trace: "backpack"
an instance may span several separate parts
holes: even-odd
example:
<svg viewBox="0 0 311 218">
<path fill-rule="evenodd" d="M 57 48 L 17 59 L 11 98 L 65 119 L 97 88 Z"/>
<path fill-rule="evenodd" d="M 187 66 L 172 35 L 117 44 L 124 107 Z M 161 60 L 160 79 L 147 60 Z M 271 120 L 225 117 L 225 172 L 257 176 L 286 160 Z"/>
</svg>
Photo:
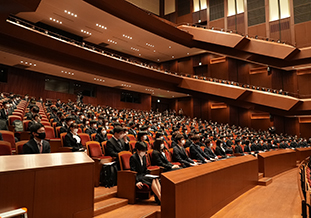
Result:
<svg viewBox="0 0 311 218">
<path fill-rule="evenodd" d="M 118 170 L 117 168 L 117 164 L 114 162 L 113 164 L 109 163 L 103 165 L 102 168 L 100 175 L 100 182 L 101 186 L 107 187 L 109 188 L 114 186 L 117 185 L 117 174 Z"/>
<path fill-rule="evenodd" d="M 15 131 L 18 132 L 23 132 L 24 130 L 23 126 L 23 122 L 19 120 L 14 120 L 13 122 L 13 126 L 15 126 Z"/>
</svg>

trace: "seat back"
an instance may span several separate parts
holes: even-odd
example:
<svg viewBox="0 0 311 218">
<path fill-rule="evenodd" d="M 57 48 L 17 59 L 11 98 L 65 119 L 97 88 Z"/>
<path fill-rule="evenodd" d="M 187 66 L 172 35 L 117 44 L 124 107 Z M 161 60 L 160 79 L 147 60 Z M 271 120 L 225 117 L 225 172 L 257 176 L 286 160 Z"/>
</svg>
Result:
<svg viewBox="0 0 311 218">
<path fill-rule="evenodd" d="M 31 122 L 31 120 L 25 120 L 23 121 L 24 131 L 29 131 L 28 126 L 29 126 L 29 122 Z"/>
<path fill-rule="evenodd" d="M 61 126 L 58 126 L 54 129 L 56 129 L 56 137 L 59 138 L 60 138 L 60 130 Z"/>
<path fill-rule="evenodd" d="M 131 152 L 134 153 L 136 141 L 130 141 L 129 144 Z"/>
<path fill-rule="evenodd" d="M 86 146 L 86 142 L 90 141 L 90 138 L 89 134 L 85 133 L 79 133 L 78 135 L 80 136 L 81 140 L 81 144 L 84 146 Z"/>
<path fill-rule="evenodd" d="M 97 133 L 93 133 L 92 135 L 91 133 L 91 140 L 94 141 L 95 141 L 95 137 Z"/>
<path fill-rule="evenodd" d="M 165 155 L 168 161 L 171 162 L 172 162 L 172 156 L 170 152 L 170 151 L 165 150 Z"/>
<path fill-rule="evenodd" d="M 95 141 L 90 141 L 86 142 L 86 145 L 88 153 L 91 158 L 97 158 L 103 156 L 101 147 L 99 142 Z"/>
<path fill-rule="evenodd" d="M 132 141 L 136 141 L 136 137 L 132 134 L 129 134 L 127 135 L 131 142 Z"/>
<path fill-rule="evenodd" d="M 45 126 L 46 138 L 47 139 L 55 138 L 54 128 L 50 126 Z"/>
<path fill-rule="evenodd" d="M 5 141 L 0 141 L 0 155 L 12 155 L 12 153 L 11 144 L 9 142 Z"/>
<path fill-rule="evenodd" d="M 123 152 L 119 152 L 118 154 L 120 166 L 121 171 L 122 170 L 130 170 L 130 158 L 132 155 L 132 153 L 128 151 L 121 151 Z"/>
<path fill-rule="evenodd" d="M 25 144 L 29 141 L 27 140 L 21 140 L 23 141 L 16 142 L 16 154 L 23 154 L 23 148 L 24 144 Z"/>
<path fill-rule="evenodd" d="M 112 134 L 108 133 L 107 136 L 108 141 L 112 136 Z"/>
<path fill-rule="evenodd" d="M 102 152 L 104 156 L 105 154 L 107 141 L 103 141 L 101 144 L 102 148 Z"/>
<path fill-rule="evenodd" d="M 10 131 L 2 130 L 0 131 L 1 135 L 2 133 L 3 141 L 7 141 L 7 142 L 11 143 L 11 149 L 14 150 L 16 149 L 15 140 L 14 133 Z"/>
<path fill-rule="evenodd" d="M 18 120 L 22 121 L 22 118 L 20 116 L 14 115 L 10 115 L 9 117 L 8 115 L 8 120 L 9 126 L 12 126 L 12 124 L 14 120 Z"/>
<path fill-rule="evenodd" d="M 61 146 L 64 147 L 64 142 L 66 134 L 67 135 L 66 131 L 65 133 L 61 133 L 60 136 L 61 142 Z"/>
<path fill-rule="evenodd" d="M 41 119 L 41 124 L 45 126 L 51 126 L 50 122 L 46 121 L 42 121 Z"/>
</svg>

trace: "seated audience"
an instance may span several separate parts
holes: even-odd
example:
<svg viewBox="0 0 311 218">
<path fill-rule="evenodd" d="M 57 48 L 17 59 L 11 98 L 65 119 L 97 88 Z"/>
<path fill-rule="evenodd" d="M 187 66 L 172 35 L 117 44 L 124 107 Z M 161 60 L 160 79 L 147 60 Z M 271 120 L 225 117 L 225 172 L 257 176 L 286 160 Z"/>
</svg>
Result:
<svg viewBox="0 0 311 218">
<path fill-rule="evenodd" d="M 243 150 L 241 146 L 242 142 L 240 139 L 236 139 L 235 142 L 236 145 L 235 146 L 234 153 L 236 154 L 240 154 L 244 155 L 244 154 Z"/>
<path fill-rule="evenodd" d="M 118 168 L 119 170 L 120 168 L 120 167 L 118 159 L 118 153 L 122 151 L 129 151 L 129 144 L 123 140 L 125 130 L 120 126 L 116 126 L 114 129 L 114 133 L 112 137 L 107 141 L 106 148 L 106 155 L 109 156 L 114 157 L 116 162 L 117 162 Z"/>
<path fill-rule="evenodd" d="M 50 145 L 48 141 L 44 140 L 46 136 L 45 131 L 45 129 L 43 125 L 39 123 L 37 123 L 32 125 L 30 130 L 32 139 L 27 142 L 27 143 L 23 145 L 23 153 L 26 154 L 33 154 L 46 153 L 50 153 Z"/>
<path fill-rule="evenodd" d="M 97 134 L 95 136 L 95 141 L 99 142 L 100 144 L 104 141 L 105 141 L 109 140 L 107 138 L 107 133 L 106 129 L 102 128 L 104 127 L 99 127 L 97 130 Z"/>
<path fill-rule="evenodd" d="M 160 166 L 161 166 L 164 168 L 164 172 L 171 171 L 172 169 L 176 169 L 180 167 L 178 165 L 174 165 L 168 161 L 166 157 L 165 152 L 167 150 L 164 145 L 164 141 L 162 139 L 158 138 L 154 141 L 152 156 L 151 161 L 151 165 Z"/>
<path fill-rule="evenodd" d="M 72 147 L 72 150 L 73 152 L 78 151 L 84 151 L 85 149 L 81 143 L 81 139 L 79 135 L 78 134 L 78 125 L 75 123 L 71 123 L 70 125 L 67 133 L 64 140 L 64 147 Z"/>
<path fill-rule="evenodd" d="M 188 157 L 184 148 L 185 140 L 182 134 L 177 134 L 175 138 L 177 144 L 173 149 L 173 160 L 174 162 L 178 162 L 184 167 L 194 166 L 198 164 L 192 160 L 192 159 Z"/>
<path fill-rule="evenodd" d="M 223 158 L 227 158 L 226 152 L 224 147 L 223 146 L 223 141 L 221 140 L 217 140 L 216 142 L 216 146 L 215 153 L 217 156 L 221 156 Z"/>
<path fill-rule="evenodd" d="M 209 160 L 214 161 L 218 159 L 217 155 L 214 152 L 212 148 L 213 148 L 213 144 L 210 139 L 206 139 L 205 142 L 206 148 L 205 146 L 204 152 L 209 158 Z"/>
<path fill-rule="evenodd" d="M 130 166 L 131 170 L 137 172 L 136 177 L 136 186 L 139 190 L 143 188 L 145 184 L 148 185 L 156 196 L 156 201 L 160 201 L 157 203 L 160 203 L 161 199 L 161 186 L 158 178 L 149 177 L 146 175 L 150 172 L 147 170 L 146 163 L 146 155 L 147 147 L 141 142 L 139 142 L 136 147 L 137 151 L 130 157 Z"/>
<path fill-rule="evenodd" d="M 60 129 L 60 133 L 65 133 L 69 131 L 69 128 L 71 124 L 72 124 L 74 119 L 73 118 L 72 116 L 67 116 L 65 119 L 65 125 L 63 125 Z"/>
<path fill-rule="evenodd" d="M 190 154 L 192 158 L 201 162 L 201 163 L 205 163 L 210 162 L 209 159 L 208 155 L 205 154 L 201 148 L 199 144 L 200 142 L 200 137 L 199 135 L 195 135 L 191 137 L 192 143 L 190 146 Z"/>
</svg>

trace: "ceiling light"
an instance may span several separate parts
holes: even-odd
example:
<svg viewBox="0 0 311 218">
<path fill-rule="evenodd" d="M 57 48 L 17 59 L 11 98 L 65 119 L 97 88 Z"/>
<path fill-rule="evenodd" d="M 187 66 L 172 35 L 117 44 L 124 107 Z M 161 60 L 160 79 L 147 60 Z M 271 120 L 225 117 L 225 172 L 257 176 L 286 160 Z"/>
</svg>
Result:
<svg viewBox="0 0 311 218">
<path fill-rule="evenodd" d="M 171 57 L 174 58 L 174 56 Z"/>
<path fill-rule="evenodd" d="M 168 47 L 171 48 L 171 46 Z"/>
<path fill-rule="evenodd" d="M 64 11 L 65 13 L 72 16 L 77 17 L 77 14 L 75 14 L 69 11 L 65 10 Z"/>
<path fill-rule="evenodd" d="M 186 54 L 189 55 L 189 53 Z"/>
</svg>

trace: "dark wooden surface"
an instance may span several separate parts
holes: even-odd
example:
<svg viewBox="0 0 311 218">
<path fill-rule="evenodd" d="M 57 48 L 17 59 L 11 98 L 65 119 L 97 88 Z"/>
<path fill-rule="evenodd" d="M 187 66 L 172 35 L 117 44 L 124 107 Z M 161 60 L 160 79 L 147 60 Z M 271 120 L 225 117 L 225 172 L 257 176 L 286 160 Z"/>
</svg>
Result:
<svg viewBox="0 0 311 218">
<path fill-rule="evenodd" d="M 94 163 L 85 153 L 79 152 L 74 153 L 61 153 L 47 154 L 27 155 L 5 156 L 0 156 L 0 212 L 22 207 L 28 207 L 28 217 L 35 218 L 61 217 L 86 218 L 93 216 L 94 187 Z"/>
<path fill-rule="evenodd" d="M 284 150 L 280 150 L 267 152 L 258 154 L 258 170 L 259 172 L 264 174 L 264 177 L 272 177 L 280 173 L 290 169 L 296 167 L 296 154 L 295 150 L 290 149 L 286 149 Z"/>
<path fill-rule="evenodd" d="M 248 156 L 237 157 L 206 164 L 200 166 L 192 167 L 171 172 L 163 173 L 161 177 L 162 191 L 161 218 L 171 218 L 175 217 L 182 218 L 209 217 L 246 191 L 256 186 L 258 177 L 258 162 L 256 158 L 250 155 Z"/>
<path fill-rule="evenodd" d="M 302 161 L 311 155 L 311 149 L 310 147 L 308 148 L 297 148 L 296 151 L 296 160 L 300 162 Z"/>
</svg>

